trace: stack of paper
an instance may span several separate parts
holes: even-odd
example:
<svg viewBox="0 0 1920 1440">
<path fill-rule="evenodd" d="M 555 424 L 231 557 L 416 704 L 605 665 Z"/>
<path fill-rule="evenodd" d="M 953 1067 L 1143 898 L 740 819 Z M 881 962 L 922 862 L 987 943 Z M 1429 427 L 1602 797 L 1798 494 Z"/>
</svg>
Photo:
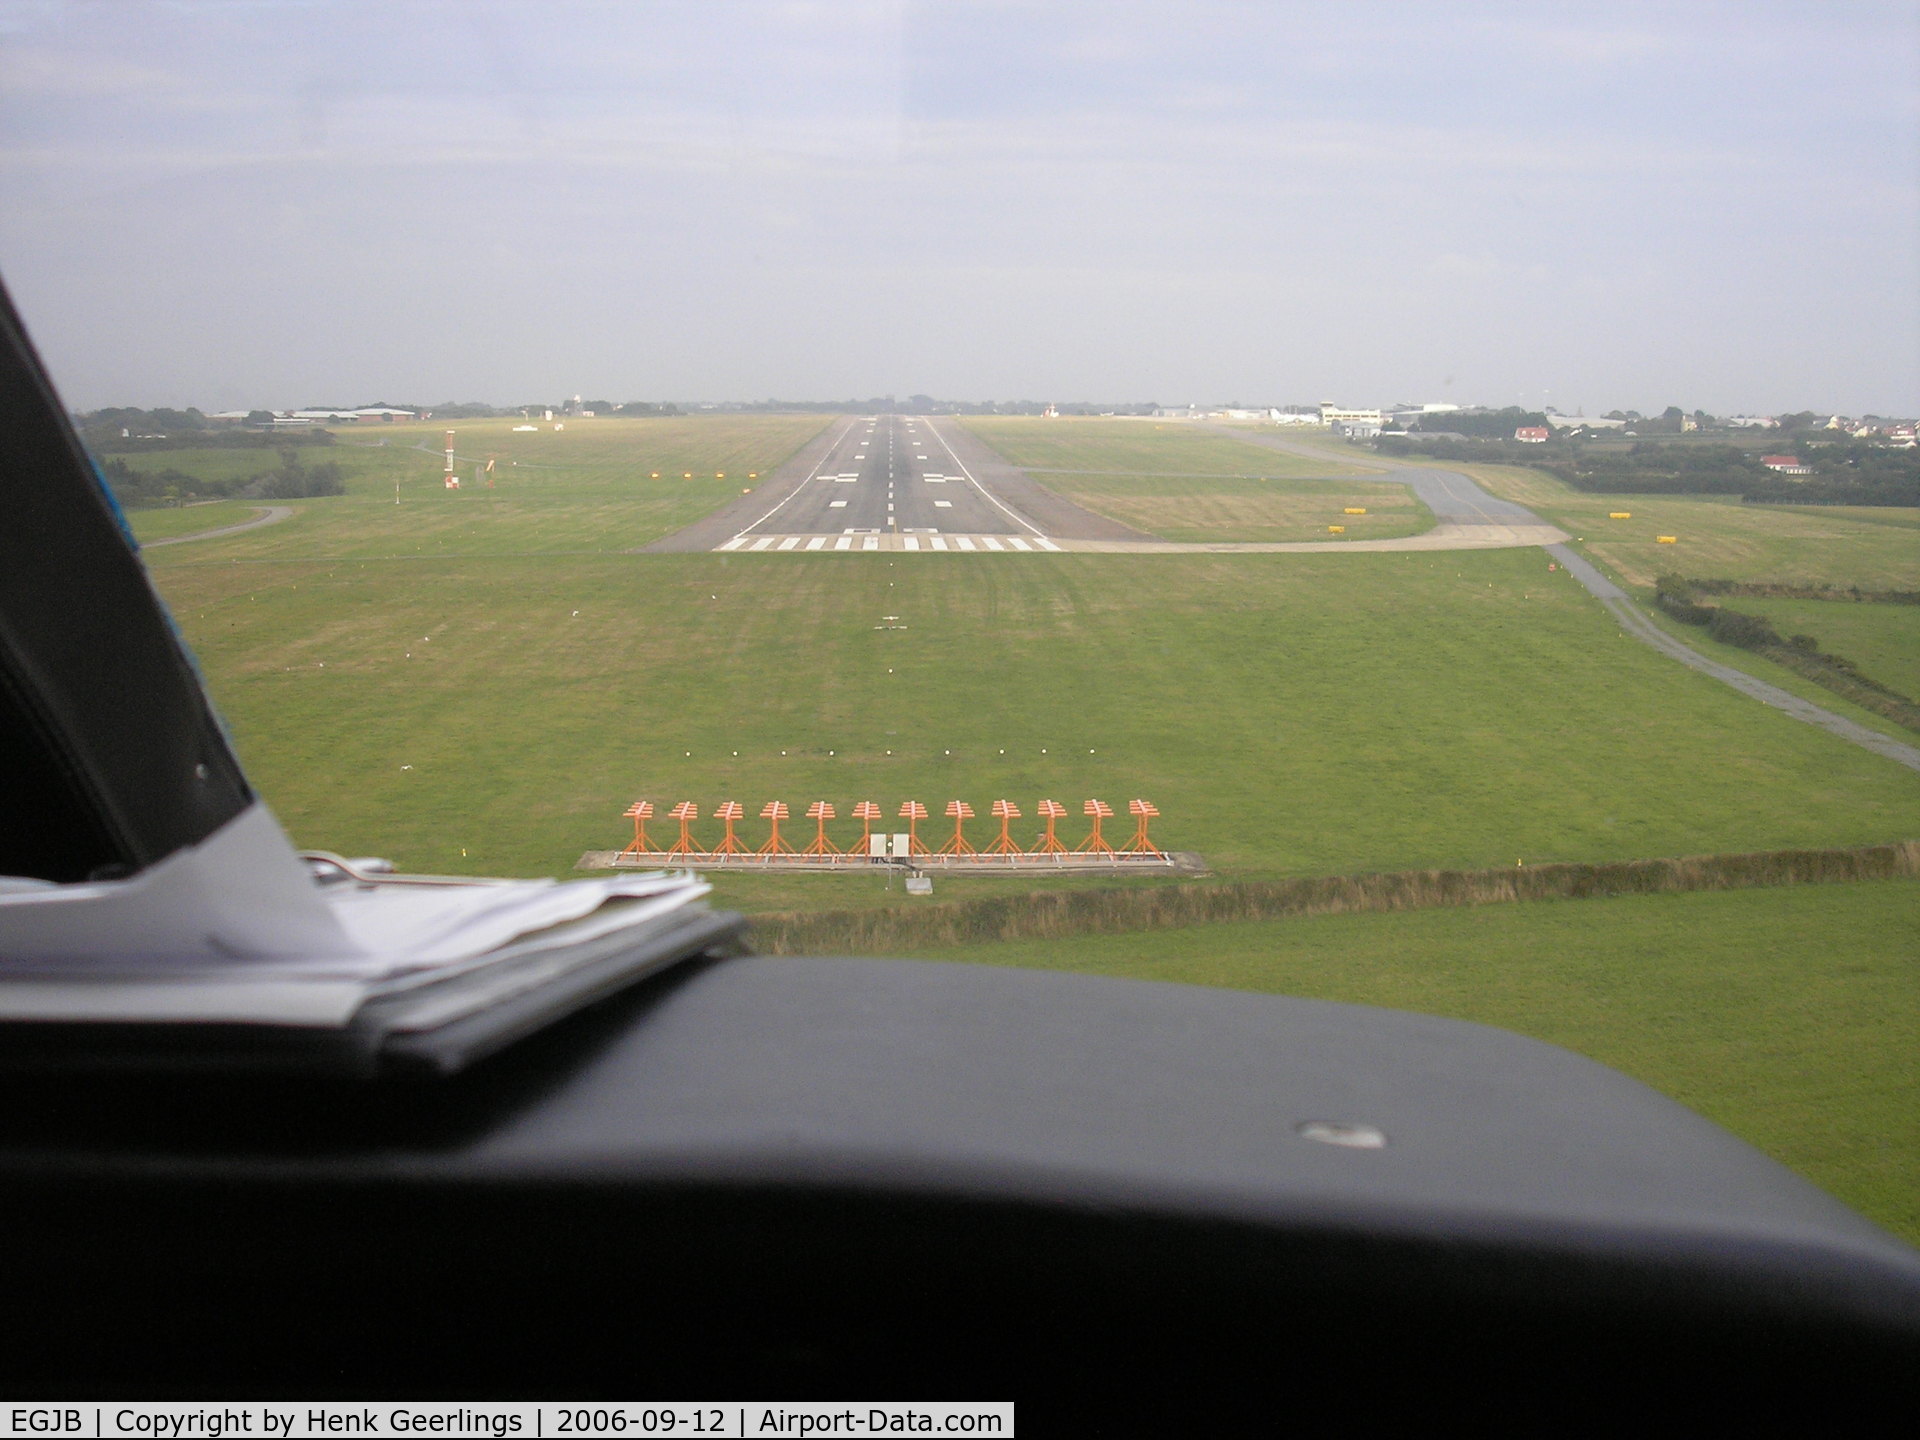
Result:
<svg viewBox="0 0 1920 1440">
<path fill-rule="evenodd" d="M 169 1053 L 191 1055 L 195 1048 L 181 1027 L 253 1027 L 248 1045 L 223 1034 L 221 1053 L 270 1054 L 267 1031 L 353 1032 L 354 1068 L 380 1068 L 371 1058 L 403 1037 L 455 1029 L 467 1039 L 441 1047 L 453 1059 L 430 1068 L 451 1069 L 535 1026 L 738 930 L 737 918 L 714 915 L 698 902 L 711 888 L 687 874 L 629 874 L 584 881 L 469 881 L 318 884 L 264 807 L 256 806 L 204 842 L 125 880 L 69 885 L 0 880 L 0 1019 L 16 1052 L 41 1056 L 74 1050 L 48 1034 L 62 1025 L 86 1031 L 86 1053 L 117 1048 L 102 1035 L 145 1027 L 170 1030 Z M 328 1050 L 308 1036 L 288 1049 L 308 1056 Z M 29 1026 L 38 1045 L 18 1046 Z"/>
</svg>

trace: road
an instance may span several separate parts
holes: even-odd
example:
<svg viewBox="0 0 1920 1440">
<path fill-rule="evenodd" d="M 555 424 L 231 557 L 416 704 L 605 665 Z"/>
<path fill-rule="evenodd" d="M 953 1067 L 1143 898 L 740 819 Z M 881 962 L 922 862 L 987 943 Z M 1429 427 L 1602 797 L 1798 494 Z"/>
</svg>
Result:
<svg viewBox="0 0 1920 1440">
<path fill-rule="evenodd" d="M 1474 531 L 1522 533 L 1534 527 L 1549 533 L 1549 538 L 1527 542 L 1540 545 L 1607 609 L 1628 635 L 1764 704 L 1914 770 L 1920 770 L 1920 749 L 1868 728 L 1736 668 L 1714 661 L 1662 630 L 1643 614 L 1629 595 L 1565 543 L 1567 537 L 1523 507 L 1488 494 L 1467 475 L 1434 467 L 1400 464 L 1370 455 L 1367 462 L 1381 464 L 1387 473 L 1377 478 L 1410 485 L 1441 522 L 1430 535 L 1449 529 L 1466 536 Z M 1226 426 L 1209 426 L 1236 439 L 1278 452 L 1325 459 L 1328 451 Z"/>
<path fill-rule="evenodd" d="M 280 522 L 292 516 L 293 508 L 281 506 L 270 506 L 257 511 L 254 517 L 246 521 L 191 534 L 146 542 L 139 547 L 145 549 L 236 534 Z"/>
</svg>

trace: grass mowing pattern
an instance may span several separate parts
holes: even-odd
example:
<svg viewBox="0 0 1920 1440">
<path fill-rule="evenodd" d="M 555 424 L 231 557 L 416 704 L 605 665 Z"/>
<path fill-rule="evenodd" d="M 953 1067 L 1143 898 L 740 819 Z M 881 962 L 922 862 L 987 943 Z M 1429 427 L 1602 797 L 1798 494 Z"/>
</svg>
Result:
<svg viewBox="0 0 1920 1440">
<path fill-rule="evenodd" d="M 1179 424 L 1113 420 L 968 417 L 962 424 L 1039 482 L 1088 509 L 1169 540 L 1191 542 L 1283 542 L 1327 539 L 1329 524 L 1344 525 L 1348 539 L 1392 538 L 1430 530 L 1434 518 L 1406 486 L 1353 479 L 1372 472 L 1362 465 L 1334 460 L 1314 460 L 1254 450 L 1227 437 Z M 1366 515 L 1347 516 L 1347 507 L 1365 508 Z"/>
<path fill-rule="evenodd" d="M 1237 878 L 1878 843 L 1920 834 L 1920 778 L 1756 704 L 1628 639 L 1570 578 L 1523 550 L 1452 555 L 1122 556 L 843 557 L 694 555 L 313 564 L 161 564 L 154 570 L 232 723 L 251 773 L 302 843 L 393 857 L 406 868 L 564 874 L 584 849 L 623 844 L 620 812 L 633 798 L 764 801 L 924 800 L 1017 801 L 1150 798 L 1165 812 L 1154 833 L 1164 846 L 1202 851 L 1222 876 Z M 728 877 L 726 897 L 751 908 L 833 907 L 883 895 L 878 881 L 818 876 L 767 882 Z M 875 629 L 884 614 L 901 615 L 905 630 Z"/>
<path fill-rule="evenodd" d="M 1569 1047 L 1622 1070 L 1705 1114 L 1903 1236 L 1920 1243 L 1920 882 L 1894 880 L 1786 889 L 1652 895 L 1401 913 L 1317 916 L 1174 931 L 929 950 L 926 957 L 1211 985 L 1393 1007 L 1498 1025 Z"/>
</svg>

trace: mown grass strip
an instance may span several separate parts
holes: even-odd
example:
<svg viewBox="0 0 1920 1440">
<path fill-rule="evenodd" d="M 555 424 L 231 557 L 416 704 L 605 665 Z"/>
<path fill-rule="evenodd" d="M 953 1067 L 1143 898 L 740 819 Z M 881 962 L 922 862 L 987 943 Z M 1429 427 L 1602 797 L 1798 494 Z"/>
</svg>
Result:
<svg viewBox="0 0 1920 1440">
<path fill-rule="evenodd" d="M 1690 892 L 1920 877 L 1920 840 L 1892 844 L 1816 850 L 1780 850 L 1599 863 L 1556 863 L 1481 870 L 1423 870 L 1123 889 L 1103 888 L 1004 896 L 876 909 L 765 913 L 754 917 L 753 944 L 765 954 L 874 953 L 1162 929 L 1309 915 L 1378 912 L 1640 894 Z"/>
</svg>

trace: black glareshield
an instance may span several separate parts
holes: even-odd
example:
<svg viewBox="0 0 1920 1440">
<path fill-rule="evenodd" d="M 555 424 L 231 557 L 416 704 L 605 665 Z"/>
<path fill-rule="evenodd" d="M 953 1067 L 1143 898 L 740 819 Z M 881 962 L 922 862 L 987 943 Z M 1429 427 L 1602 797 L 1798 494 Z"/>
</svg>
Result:
<svg viewBox="0 0 1920 1440">
<path fill-rule="evenodd" d="M 251 803 L 251 792 L 169 618 L 117 518 L 4 289 L 0 287 L 0 873 L 65 882 L 140 870 L 208 836 Z"/>
</svg>

